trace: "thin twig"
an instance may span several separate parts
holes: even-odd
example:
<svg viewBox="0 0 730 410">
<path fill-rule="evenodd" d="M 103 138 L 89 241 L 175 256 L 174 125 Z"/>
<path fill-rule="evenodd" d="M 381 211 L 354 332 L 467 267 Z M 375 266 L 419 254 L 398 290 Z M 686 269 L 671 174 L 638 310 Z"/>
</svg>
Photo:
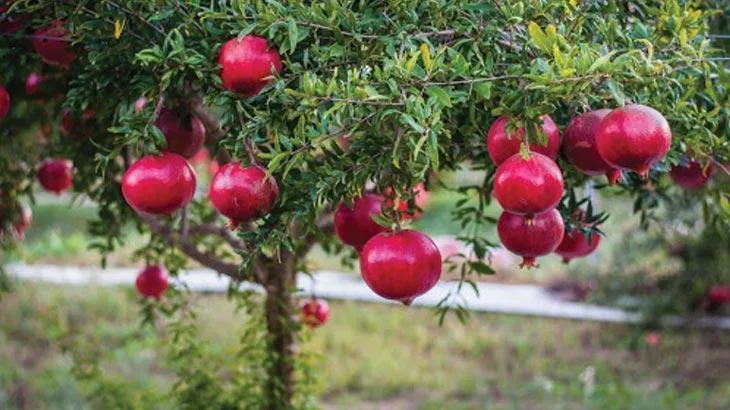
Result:
<svg viewBox="0 0 730 410">
<path fill-rule="evenodd" d="M 181 213 L 180 234 L 181 240 L 185 241 L 186 240 L 187 240 L 189 229 L 188 207 L 186 206 L 182 208 Z"/>
</svg>

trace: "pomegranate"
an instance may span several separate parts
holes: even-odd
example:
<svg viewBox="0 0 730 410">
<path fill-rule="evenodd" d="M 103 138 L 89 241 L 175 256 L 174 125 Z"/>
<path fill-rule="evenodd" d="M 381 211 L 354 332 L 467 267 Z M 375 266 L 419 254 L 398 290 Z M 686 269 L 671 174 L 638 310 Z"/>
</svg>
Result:
<svg viewBox="0 0 730 410">
<path fill-rule="evenodd" d="M 418 209 L 410 210 L 408 201 L 399 199 L 393 200 L 387 200 L 386 203 L 388 207 L 395 207 L 397 202 L 397 208 L 404 219 L 410 219 L 417 221 L 422 216 L 422 212 L 426 206 L 430 201 L 430 193 L 426 189 L 424 183 L 418 183 L 413 189 L 415 205 Z M 392 195 L 392 188 L 385 189 L 385 196 L 388 197 Z"/>
<path fill-rule="evenodd" d="M 507 125 L 509 121 L 509 116 L 501 116 L 491 126 L 487 134 L 486 140 L 488 153 L 490 158 L 494 164 L 498 166 L 503 162 L 513 155 L 519 153 L 520 149 L 521 143 L 525 141 L 525 132 L 523 128 L 518 129 L 516 134 L 507 132 Z M 531 150 L 545 155 L 554 160 L 557 158 L 560 145 L 560 134 L 556 125 L 548 115 L 543 115 L 543 121 L 542 130 L 547 136 L 546 146 L 536 143 L 530 145 Z"/>
<path fill-rule="evenodd" d="M 687 158 L 682 164 L 672 166 L 669 174 L 673 182 L 683 188 L 688 189 L 698 189 L 703 187 L 709 180 L 714 170 L 714 165 L 710 161 L 704 166 L 698 162 Z"/>
<path fill-rule="evenodd" d="M 643 177 L 647 176 L 651 165 L 662 159 L 670 149 L 672 137 L 669 125 L 664 117 L 657 111 L 652 108 L 642 105 L 630 105 L 613 110 L 601 121 L 595 136 L 596 146 L 601 157 L 609 164 L 617 168 L 632 170 L 638 173 Z"/>
<path fill-rule="evenodd" d="M 383 232 L 370 239 L 365 245 L 360 256 L 360 270 L 365 283 L 378 295 L 387 299 L 396 300 L 406 305 L 410 305 L 414 299 L 430 290 L 439 280 L 442 269 L 442 258 L 438 248 L 431 238 L 421 232 L 410 230 L 403 230 L 395 232 Z"/>
<path fill-rule="evenodd" d="M 216 160 L 212 160 L 208 165 L 207 170 L 208 168 L 208 173 L 211 175 L 215 175 L 219 170 L 220 169 L 220 165 L 218 161 Z"/>
<path fill-rule="evenodd" d="M 649 346 L 653 347 L 657 346 L 661 344 L 662 338 L 660 333 L 656 331 L 650 331 L 646 333 L 645 338 L 645 343 Z"/>
<path fill-rule="evenodd" d="M 214 176 L 210 186 L 209 196 L 214 207 L 222 214 L 231 219 L 231 227 L 236 227 L 243 223 L 267 214 L 271 211 L 277 199 L 279 191 L 278 185 L 273 176 L 268 176 L 266 168 L 256 165 L 251 165 L 243 167 L 237 163 L 229 163 L 222 166 Z"/>
<path fill-rule="evenodd" d="M 27 76 L 25 84 L 25 91 L 27 95 L 33 95 L 39 92 L 42 85 L 47 80 L 47 76 L 40 74 L 41 73 L 32 72 Z"/>
<path fill-rule="evenodd" d="M 57 20 L 52 23 L 49 27 L 41 29 L 36 32 L 36 36 L 33 41 L 33 45 L 36 51 L 44 62 L 50 65 L 60 66 L 66 68 L 76 59 L 76 54 L 68 49 L 69 42 L 67 36 L 68 32 L 63 27 L 63 21 Z"/>
<path fill-rule="evenodd" d="M 708 291 L 707 297 L 710 302 L 716 305 L 722 305 L 726 304 L 730 302 L 730 285 L 712 285 Z"/>
<path fill-rule="evenodd" d="M 301 322 L 311 328 L 319 327 L 323 325 L 328 321 L 330 309 L 328 304 L 325 300 L 313 298 L 305 301 L 301 304 L 300 317 Z"/>
<path fill-rule="evenodd" d="M 559 203 L 564 192 L 563 178 L 560 170 L 555 162 L 545 155 L 534 152 L 526 156 L 519 154 L 514 155 L 502 163 L 497 169 L 494 180 L 494 195 L 504 210 L 514 214 L 525 215 L 529 216 L 542 213 L 554 207 Z"/>
<path fill-rule="evenodd" d="M 10 106 L 10 96 L 4 86 L 0 85 L 0 120 L 2 120 L 7 114 L 9 110 Z"/>
<path fill-rule="evenodd" d="M 203 147 L 205 140 L 206 130 L 203 124 L 199 118 L 195 116 L 190 116 L 180 120 L 173 111 L 166 109 L 162 109 L 154 123 L 164 136 L 167 144 L 166 150 L 180 155 L 186 158 L 192 157 Z"/>
<path fill-rule="evenodd" d="M 155 298 L 159 299 L 162 294 L 166 291 L 169 286 L 168 271 L 161 265 L 151 265 L 144 268 L 138 275 L 135 282 L 136 287 L 138 291 L 142 296 L 150 298 Z"/>
<path fill-rule="evenodd" d="M 554 252 L 561 243 L 564 236 L 564 224 L 560 214 L 555 208 L 531 218 L 507 212 L 503 212 L 498 221 L 497 226 L 498 236 L 506 249 L 524 258 L 519 267 L 530 268 L 536 266 L 536 258 Z"/>
<path fill-rule="evenodd" d="M 564 238 L 555 252 L 562 257 L 564 263 L 568 263 L 572 259 L 586 256 L 593 252 L 599 245 L 601 238 L 599 234 L 594 232 L 590 234 L 590 239 L 576 228 L 569 233 L 565 233 Z"/>
<path fill-rule="evenodd" d="M 135 161 L 124 174 L 122 182 L 122 193 L 127 203 L 136 211 L 154 214 L 170 214 L 176 210 L 185 206 L 193 199 L 196 187 L 196 175 L 190 164 L 182 157 L 174 153 L 164 152 L 161 156 L 149 155 Z"/>
<path fill-rule="evenodd" d="M 607 109 L 601 109 L 580 114 L 571 121 L 565 131 L 562 148 L 564 153 L 572 165 L 585 174 L 593 176 L 606 174 L 610 186 L 616 184 L 621 177 L 621 172 L 604 161 L 598 152 L 595 141 L 595 134 L 603 118 L 607 116 L 612 110 Z"/>
<path fill-rule="evenodd" d="M 12 34 L 16 33 L 24 28 L 24 23 L 22 19 L 17 17 L 12 16 L 8 13 L 9 7 L 5 6 L 0 6 L 0 32 Z"/>
<path fill-rule="evenodd" d="M 362 196 L 355 199 L 351 208 L 344 203 L 340 204 L 335 213 L 334 221 L 335 225 L 335 233 L 342 242 L 353 247 L 359 252 L 371 238 L 378 234 L 387 230 L 386 228 L 379 225 L 372 219 L 371 215 L 376 215 L 381 213 L 384 200 L 381 196 L 371 193 L 367 193 Z"/>
<path fill-rule="evenodd" d="M 72 186 L 73 168 L 73 164 L 70 160 L 58 158 L 54 159 L 46 159 L 41 165 L 38 171 L 37 176 L 39 182 L 44 189 L 59 195 L 64 191 L 68 189 Z"/>
<path fill-rule="evenodd" d="M 218 61 L 221 68 L 220 76 L 223 82 L 223 87 L 236 93 L 242 94 L 247 97 L 256 95 L 267 85 L 271 82 L 272 72 L 281 73 L 282 66 L 279 54 L 274 48 L 270 48 L 265 38 L 253 35 L 247 35 L 240 39 L 234 38 L 226 42 L 222 47 Z"/>
</svg>

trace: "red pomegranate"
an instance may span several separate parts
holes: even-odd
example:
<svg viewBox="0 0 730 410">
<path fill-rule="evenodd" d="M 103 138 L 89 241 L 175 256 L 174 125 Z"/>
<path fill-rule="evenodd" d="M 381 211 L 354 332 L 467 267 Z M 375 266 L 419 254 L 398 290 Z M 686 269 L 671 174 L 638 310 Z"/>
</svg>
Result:
<svg viewBox="0 0 730 410">
<path fill-rule="evenodd" d="M 552 209 L 547 212 L 529 218 L 507 212 L 503 212 L 498 221 L 497 227 L 498 235 L 505 248 L 514 253 L 524 258 L 519 267 L 530 268 L 536 266 L 536 257 L 547 255 L 555 251 L 561 243 L 564 235 L 564 224 L 560 214 L 556 209 Z"/>
<path fill-rule="evenodd" d="M 365 282 L 375 293 L 384 298 L 399 301 L 406 305 L 410 305 L 414 299 L 430 290 L 439 280 L 442 269 L 442 258 L 438 248 L 431 238 L 421 232 L 410 230 L 404 230 L 395 232 L 383 232 L 370 239 L 364 247 L 360 255 L 360 266 L 361 274 Z"/>
<path fill-rule="evenodd" d="M 25 91 L 27 95 L 33 95 L 39 92 L 42 85 L 47 79 L 47 77 L 39 73 L 33 72 L 27 76 L 25 84 Z"/>
<path fill-rule="evenodd" d="M 41 165 L 38 171 L 37 176 L 39 182 L 44 189 L 59 195 L 64 191 L 68 189 L 72 186 L 73 168 L 73 164 L 70 160 L 58 158 L 53 159 L 46 159 Z"/>
<path fill-rule="evenodd" d="M 68 47 L 70 43 L 67 38 L 68 31 L 63 28 L 63 21 L 57 20 L 48 27 L 41 29 L 36 32 L 36 36 L 33 41 L 33 45 L 36 51 L 45 63 L 56 66 L 67 67 L 75 60 L 76 56 L 74 52 L 70 51 Z"/>
<path fill-rule="evenodd" d="M 0 85 L 0 120 L 2 120 L 7 114 L 9 110 L 10 106 L 10 96 L 4 86 Z"/>
<path fill-rule="evenodd" d="M 243 167 L 237 163 L 229 163 L 222 166 L 215 175 L 210 186 L 209 197 L 214 207 L 222 214 L 231 219 L 231 227 L 236 227 L 243 223 L 260 217 L 269 213 L 277 199 L 279 191 L 278 185 L 273 176 L 269 176 L 266 169 L 257 165 L 251 165 Z"/>
<path fill-rule="evenodd" d="M 204 144 L 205 140 L 206 130 L 201 120 L 195 116 L 190 116 L 183 119 L 177 117 L 173 111 L 166 109 L 162 109 L 154 123 L 164 136 L 167 144 L 166 150 L 180 155 L 186 158 L 190 158 L 200 151 Z"/>
<path fill-rule="evenodd" d="M 687 158 L 683 163 L 672 166 L 669 174 L 673 182 L 683 188 L 688 189 L 698 189 L 703 187 L 711 177 L 714 170 L 714 166 L 712 162 L 709 162 L 704 166 L 699 162 Z"/>
<path fill-rule="evenodd" d="M 240 39 L 234 38 L 226 42 L 221 49 L 218 61 L 221 68 L 220 74 L 224 88 L 248 97 L 256 95 L 267 85 L 271 82 L 272 72 L 281 73 L 282 67 L 280 57 L 276 49 L 269 47 L 268 42 L 265 38 L 253 35 L 247 35 Z"/>
<path fill-rule="evenodd" d="M 710 302 L 716 305 L 722 305 L 726 304 L 730 302 L 730 285 L 712 285 L 708 291 L 707 297 Z"/>
<path fill-rule="evenodd" d="M 301 322 L 311 328 L 316 328 L 322 326 L 328 321 L 330 308 L 327 302 L 322 299 L 311 298 L 311 299 L 306 300 L 301 304 L 300 317 Z"/>
<path fill-rule="evenodd" d="M 494 195 L 504 210 L 514 214 L 525 215 L 529 216 L 542 213 L 557 206 L 564 192 L 563 178 L 560 170 L 555 162 L 545 155 L 533 152 L 526 157 L 517 153 L 505 161 L 498 167 L 494 180 Z"/>
<path fill-rule="evenodd" d="M 161 265 L 151 265 L 144 268 L 138 275 L 135 282 L 136 287 L 138 291 L 142 296 L 150 298 L 155 298 L 159 299 L 162 294 L 166 291 L 169 285 L 168 271 Z"/>
<path fill-rule="evenodd" d="M 519 153 L 521 144 L 525 139 L 525 132 L 523 128 L 518 129 L 516 133 L 509 133 L 506 128 L 509 121 L 509 116 L 501 116 L 491 126 L 488 132 L 486 139 L 488 153 L 490 158 L 495 165 L 499 165 L 513 155 Z M 560 145 L 560 134 L 556 125 L 548 115 L 543 115 L 543 121 L 542 130 L 547 136 L 546 146 L 536 143 L 530 145 L 531 150 L 545 155 L 554 160 L 557 158 Z"/>
<path fill-rule="evenodd" d="M 173 153 L 165 152 L 160 156 L 150 155 L 143 157 L 135 162 L 131 166 L 124 174 L 122 182 L 122 193 L 127 203 L 138 212 L 167 215 L 187 205 L 193 198 L 196 187 L 196 176 L 194 170 L 185 158 Z"/>
<path fill-rule="evenodd" d="M 0 32 L 12 34 L 16 33 L 24 28 L 24 23 L 22 19 L 8 14 L 9 7 L 5 6 L 0 6 Z"/>
<path fill-rule="evenodd" d="M 565 131 L 562 145 L 564 153 L 572 165 L 585 174 L 593 176 L 606 175 L 610 185 L 616 184 L 621 177 L 621 172 L 604 161 L 598 152 L 595 141 L 595 134 L 603 118 L 607 116 L 612 110 L 606 109 L 601 109 L 580 114 L 571 121 Z"/>
<path fill-rule="evenodd" d="M 599 234 L 594 232 L 590 234 L 590 238 L 582 233 L 579 229 L 574 229 L 570 232 L 565 234 L 561 243 L 555 252 L 562 257 L 564 263 L 569 263 L 571 259 L 575 258 L 584 257 L 592 253 L 599 245 L 601 238 Z"/>
<path fill-rule="evenodd" d="M 632 170 L 638 173 L 643 177 L 647 176 L 651 165 L 662 159 L 670 149 L 672 137 L 669 125 L 665 118 L 657 111 L 652 108 L 642 105 L 630 105 L 613 110 L 603 119 L 598 128 L 595 138 L 599 154 L 607 163 L 617 168 Z"/>
<path fill-rule="evenodd" d="M 377 215 L 381 213 L 384 200 L 381 196 L 371 193 L 367 193 L 362 196 L 355 199 L 351 208 L 344 203 L 340 204 L 335 213 L 334 221 L 335 225 L 335 233 L 342 242 L 353 247 L 359 252 L 371 238 L 378 234 L 387 230 L 386 228 L 379 225 L 372 219 L 371 215 Z"/>
<path fill-rule="evenodd" d="M 405 219 L 410 219 L 417 221 L 422 216 L 422 212 L 430 201 L 430 194 L 426 189 L 424 183 L 418 183 L 412 190 L 414 194 L 415 206 L 420 209 L 409 209 L 409 202 L 406 200 L 397 199 L 393 200 L 389 199 L 385 201 L 388 207 L 395 207 L 397 202 L 397 208 L 401 215 Z M 387 188 L 384 193 L 386 197 L 390 197 L 392 193 L 392 188 Z"/>
</svg>

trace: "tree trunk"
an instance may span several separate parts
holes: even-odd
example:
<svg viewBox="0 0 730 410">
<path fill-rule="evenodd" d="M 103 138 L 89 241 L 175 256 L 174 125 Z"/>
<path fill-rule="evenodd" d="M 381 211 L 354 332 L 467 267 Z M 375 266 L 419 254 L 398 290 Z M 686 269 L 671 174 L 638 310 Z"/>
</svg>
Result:
<svg viewBox="0 0 730 410">
<path fill-rule="evenodd" d="M 294 304 L 292 292 L 295 286 L 296 274 L 295 270 L 294 255 L 287 252 L 282 258 L 280 264 L 269 264 L 267 271 L 265 313 L 270 346 L 273 362 L 268 374 L 267 389 L 270 410 L 279 410 L 293 408 L 294 385 L 294 354 L 295 330 L 293 320 L 293 312 Z"/>
</svg>

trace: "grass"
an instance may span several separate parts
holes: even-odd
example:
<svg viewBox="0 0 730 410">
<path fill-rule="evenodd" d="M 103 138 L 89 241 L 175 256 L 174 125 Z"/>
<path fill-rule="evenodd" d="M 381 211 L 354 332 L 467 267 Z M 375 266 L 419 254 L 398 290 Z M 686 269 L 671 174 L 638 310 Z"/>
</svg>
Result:
<svg viewBox="0 0 730 410">
<path fill-rule="evenodd" d="M 465 325 L 452 318 L 439 328 L 431 310 L 333 301 L 330 323 L 314 332 L 304 349 L 319 353 L 319 404 L 326 409 L 622 409 L 727 409 L 730 405 L 730 338 L 719 332 L 664 332 L 660 346 L 646 346 L 632 328 L 602 324 L 487 314 L 474 315 Z M 86 409 L 82 389 L 71 375 L 71 360 L 60 348 L 70 328 L 94 349 L 104 350 L 106 372 L 124 381 L 131 391 L 163 394 L 173 380 L 171 371 L 166 368 L 159 345 L 161 333 L 139 326 L 137 297 L 130 288 L 60 288 L 22 282 L 0 302 L 0 408 Z M 202 335 L 213 342 L 222 358 L 236 351 L 243 321 L 224 296 L 200 296 L 196 301 Z"/>
</svg>

